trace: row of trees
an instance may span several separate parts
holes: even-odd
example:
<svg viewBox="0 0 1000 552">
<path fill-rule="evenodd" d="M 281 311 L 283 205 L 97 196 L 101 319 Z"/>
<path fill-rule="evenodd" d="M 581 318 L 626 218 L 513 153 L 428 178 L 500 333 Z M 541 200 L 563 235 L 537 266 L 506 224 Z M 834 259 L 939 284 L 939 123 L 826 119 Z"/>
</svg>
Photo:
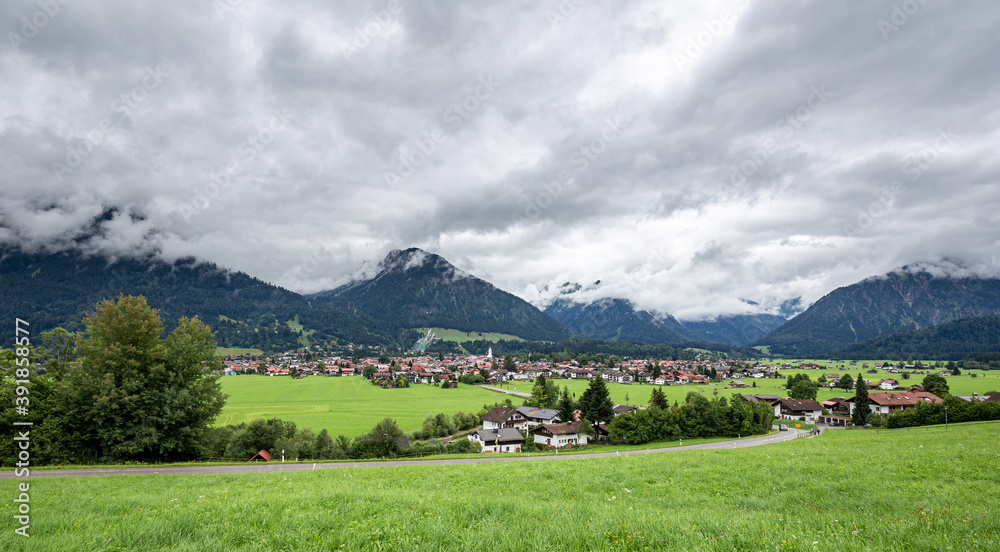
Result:
<svg viewBox="0 0 1000 552">
<path fill-rule="evenodd" d="M 121 297 L 116 302 L 105 301 L 83 320 L 86 331 L 78 336 L 62 330 L 47 333 L 48 350 L 34 349 L 35 360 L 45 359 L 47 371 L 43 378 L 34 373 L 27 388 L 30 402 L 26 413 L 6 408 L 0 416 L 0 433 L 12 439 L 13 422 L 32 422 L 32 462 L 53 464 L 166 461 L 195 459 L 202 456 L 208 429 L 226 402 L 218 381 L 219 362 L 215 356 L 215 340 L 212 331 L 198 319 L 181 318 L 165 339 L 160 339 L 164 326 L 156 311 L 150 308 L 143 297 Z M 6 377 L 0 387 L 0 403 L 13 404 L 17 388 L 13 380 Z M 4 447 L 2 462 L 8 466 L 14 461 L 14 447 Z"/>
<path fill-rule="evenodd" d="M 947 409 L 947 421 L 954 423 L 993 420 L 1000 420 L 1000 402 L 977 401 L 968 402 L 956 397 L 947 397 L 942 404 L 919 403 L 915 409 L 893 414 L 886 419 L 886 428 L 897 428 L 939 424 L 944 424 L 946 420 L 945 406 Z"/>
<path fill-rule="evenodd" d="M 688 438 L 731 437 L 765 434 L 771 429 L 774 417 L 773 408 L 765 403 L 751 403 L 741 395 L 735 393 L 729 401 L 724 397 L 708 399 L 696 391 L 689 392 L 683 405 L 668 406 L 662 390 L 656 388 L 651 395 L 648 409 L 617 415 L 608 426 L 610 440 L 615 443 L 639 444 L 657 441 L 667 441 Z"/>
</svg>

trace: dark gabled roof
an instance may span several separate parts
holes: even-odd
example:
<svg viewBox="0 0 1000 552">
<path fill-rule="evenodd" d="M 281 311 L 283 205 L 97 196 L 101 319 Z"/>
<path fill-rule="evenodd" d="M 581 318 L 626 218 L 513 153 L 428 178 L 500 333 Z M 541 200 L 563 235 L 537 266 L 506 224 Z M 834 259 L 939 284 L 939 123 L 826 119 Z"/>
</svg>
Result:
<svg viewBox="0 0 1000 552">
<path fill-rule="evenodd" d="M 989 402 L 1000 402 L 1000 393 L 994 393 L 994 394 L 985 399 L 984 400 L 984 401 Z"/>
<path fill-rule="evenodd" d="M 780 401 L 782 407 L 792 411 L 822 411 L 823 407 L 817 401 L 809 399 L 802 400 L 787 398 Z"/>
<path fill-rule="evenodd" d="M 501 423 L 506 421 L 513 417 L 524 417 L 521 413 L 516 410 L 505 407 L 499 407 L 491 410 L 482 417 L 482 421 L 488 421 L 497 423 Z"/>
<path fill-rule="evenodd" d="M 612 408 L 615 414 L 619 414 L 626 413 L 638 410 L 638 407 L 634 405 L 616 405 Z"/>
<path fill-rule="evenodd" d="M 553 424 L 540 426 L 531 431 L 533 433 L 547 433 L 553 435 L 562 435 L 578 433 L 580 422 L 567 422 L 569 423 Z"/>
<path fill-rule="evenodd" d="M 488 445 L 497 443 L 501 444 L 514 443 L 520 443 L 524 442 L 524 437 L 518 430 L 511 428 L 501 428 L 499 429 L 479 429 L 474 434 L 479 440 Z"/>
<path fill-rule="evenodd" d="M 751 402 L 756 403 L 764 402 L 772 405 L 776 403 L 781 400 L 780 396 L 776 395 L 747 394 L 746 394 L 744 398 Z"/>
<path fill-rule="evenodd" d="M 522 406 L 517 408 L 517 411 L 529 419 L 550 420 L 554 418 L 558 415 L 558 411 L 553 409 L 540 408 L 527 406 Z"/>
</svg>

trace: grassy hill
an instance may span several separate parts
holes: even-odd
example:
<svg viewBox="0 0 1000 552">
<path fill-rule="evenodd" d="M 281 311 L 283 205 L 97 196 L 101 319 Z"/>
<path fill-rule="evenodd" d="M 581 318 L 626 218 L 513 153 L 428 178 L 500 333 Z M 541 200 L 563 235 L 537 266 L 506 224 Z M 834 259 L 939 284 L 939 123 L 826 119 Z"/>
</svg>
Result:
<svg viewBox="0 0 1000 552">
<path fill-rule="evenodd" d="M 35 479 L 31 481 L 32 537 L 28 540 L 7 530 L 0 534 L 0 548 L 13 552 L 45 550 L 350 550 L 518 551 L 641 550 L 1000 550 L 1000 487 L 996 483 L 996 424 L 922 428 L 905 431 L 828 431 L 819 437 L 744 449 L 683 451 L 607 458 L 566 457 L 544 461 L 364 468 L 243 475 L 133 476 Z"/>
</svg>

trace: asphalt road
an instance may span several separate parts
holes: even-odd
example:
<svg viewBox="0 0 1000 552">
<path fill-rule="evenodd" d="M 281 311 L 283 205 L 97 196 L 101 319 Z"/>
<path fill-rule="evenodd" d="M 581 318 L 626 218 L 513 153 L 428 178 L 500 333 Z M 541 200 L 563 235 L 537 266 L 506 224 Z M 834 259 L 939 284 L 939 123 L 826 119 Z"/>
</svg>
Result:
<svg viewBox="0 0 1000 552">
<path fill-rule="evenodd" d="M 54 470 L 30 470 L 30 478 L 49 477 L 73 477 L 131 475 L 166 475 L 268 473 L 366 467 L 444 465 L 492 462 L 541 461 L 561 461 L 643 454 L 649 454 L 704 449 L 730 449 L 771 444 L 809 435 L 806 431 L 791 429 L 788 431 L 770 435 L 736 440 L 675 447 L 617 452 L 520 457 L 507 457 L 500 455 L 485 455 L 481 458 L 429 460 L 410 460 L 367 462 L 347 462 L 304 464 L 258 463 L 237 465 L 115 468 L 93 468 Z M 0 473 L 0 479 L 10 479 L 14 477 L 14 470 L 5 470 Z"/>
<path fill-rule="evenodd" d="M 510 394 L 520 397 L 527 398 L 531 397 L 531 394 L 527 393 L 510 390 L 496 387 L 492 386 L 482 385 L 477 385 L 480 387 L 489 390 L 501 393 Z"/>
</svg>

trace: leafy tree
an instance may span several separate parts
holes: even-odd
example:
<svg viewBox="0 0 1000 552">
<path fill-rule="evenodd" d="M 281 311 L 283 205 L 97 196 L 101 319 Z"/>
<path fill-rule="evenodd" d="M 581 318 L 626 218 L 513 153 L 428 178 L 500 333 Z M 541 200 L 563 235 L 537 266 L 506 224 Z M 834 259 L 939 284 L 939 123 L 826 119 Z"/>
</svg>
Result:
<svg viewBox="0 0 1000 552">
<path fill-rule="evenodd" d="M 377 423 L 367 435 L 374 440 L 397 442 L 404 434 L 399 428 L 396 422 L 391 417 L 386 417 Z"/>
<path fill-rule="evenodd" d="M 223 407 L 226 397 L 222 394 L 218 378 L 219 361 L 215 357 L 214 335 L 208 327 L 197 319 L 181 318 L 176 329 L 164 340 L 159 339 L 163 325 L 156 311 L 149 307 L 144 298 L 123 295 L 115 302 L 105 300 L 84 321 L 87 333 L 77 342 L 82 367 L 68 374 L 60 390 L 59 409 L 68 433 L 74 436 L 76 450 L 85 458 L 100 458 L 113 461 L 134 460 L 147 461 L 191 458 L 199 456 L 206 431 Z"/>
<path fill-rule="evenodd" d="M 326 460 L 334 458 L 335 452 L 335 448 L 334 443 L 327 430 L 328 429 L 323 428 L 317 437 L 314 446 L 314 458 Z"/>
<path fill-rule="evenodd" d="M 951 372 L 953 376 L 957 376 L 961 375 L 962 372 L 961 371 L 956 365 L 952 370 Z"/>
<path fill-rule="evenodd" d="M 849 374 L 846 373 L 838 380 L 837 387 L 845 390 L 849 390 L 854 388 L 854 381 Z"/>
<path fill-rule="evenodd" d="M 39 334 L 44 348 L 40 353 L 41 359 L 44 363 L 48 374 L 57 379 L 62 379 L 69 369 L 70 363 L 77 359 L 77 353 L 76 344 L 77 334 L 68 331 L 61 327 Z"/>
<path fill-rule="evenodd" d="M 525 404 L 529 406 L 534 406 L 544 408 L 557 408 L 559 399 L 559 390 L 555 383 L 550 379 L 543 375 L 538 377 L 532 391 L 531 397 L 526 399 Z"/>
<path fill-rule="evenodd" d="M 852 424 L 856 426 L 860 426 L 865 424 L 870 412 L 870 402 L 867 387 L 861 374 L 859 373 L 856 383 L 854 403 L 854 410 L 852 414 Z"/>
<path fill-rule="evenodd" d="M 947 397 L 950 393 L 949 387 L 946 379 L 943 377 L 936 374 L 927 374 L 922 382 L 924 390 L 942 398 Z"/>
<path fill-rule="evenodd" d="M 513 359 L 512 355 L 508 354 L 504 356 L 503 363 L 503 369 L 509 372 L 516 371 L 516 365 Z"/>
<path fill-rule="evenodd" d="M 363 377 L 368 380 L 371 380 L 373 376 L 378 370 L 372 365 L 366 365 L 362 371 Z"/>
<path fill-rule="evenodd" d="M 790 398 L 803 400 L 806 399 L 810 399 L 815 400 L 817 396 L 818 384 L 807 380 L 799 380 L 792 388 L 789 393 Z"/>
<path fill-rule="evenodd" d="M 649 407 L 653 408 L 654 407 L 664 410 L 668 409 L 669 405 L 664 393 L 658 385 L 651 393 L 649 403 Z"/>
</svg>

